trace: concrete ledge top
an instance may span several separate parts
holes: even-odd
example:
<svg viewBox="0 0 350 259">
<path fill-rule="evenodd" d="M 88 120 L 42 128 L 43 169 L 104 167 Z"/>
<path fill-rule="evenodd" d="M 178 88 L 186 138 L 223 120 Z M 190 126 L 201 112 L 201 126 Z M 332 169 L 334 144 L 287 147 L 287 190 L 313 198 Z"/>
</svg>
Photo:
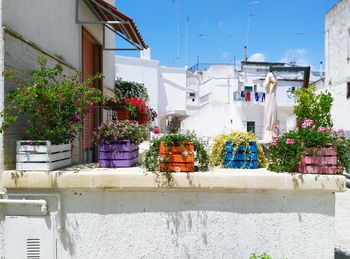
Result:
<svg viewBox="0 0 350 259">
<path fill-rule="evenodd" d="M 345 176 L 335 175 L 322 175 L 279 173 L 270 172 L 265 169 L 257 169 L 253 170 L 243 169 L 226 169 L 216 168 L 208 172 L 186 173 L 172 173 L 170 178 L 165 175 L 148 172 L 139 167 L 110 169 L 84 166 L 73 167 L 62 170 L 48 172 L 28 171 L 24 172 L 16 171 L 4 171 L 2 175 L 2 187 L 8 189 L 105 189 L 134 190 L 148 190 L 152 191 L 169 189 L 176 190 L 183 190 L 206 191 L 210 190 L 231 192 L 240 191 L 305 191 L 328 192 L 344 192 L 346 188 Z"/>
</svg>

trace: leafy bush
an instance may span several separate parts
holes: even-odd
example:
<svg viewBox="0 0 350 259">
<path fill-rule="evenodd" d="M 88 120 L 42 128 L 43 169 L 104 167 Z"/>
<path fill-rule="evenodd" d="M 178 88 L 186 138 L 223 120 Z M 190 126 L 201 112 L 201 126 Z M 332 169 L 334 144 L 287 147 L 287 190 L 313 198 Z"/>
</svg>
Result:
<svg viewBox="0 0 350 259">
<path fill-rule="evenodd" d="M 142 84 L 134 82 L 123 81 L 119 79 L 115 83 L 115 92 L 116 96 L 120 99 L 127 98 L 137 98 L 141 99 L 145 102 L 146 102 L 150 99 L 149 98 L 146 87 Z"/>
<path fill-rule="evenodd" d="M 209 159 L 205 146 L 204 142 L 197 138 L 195 134 L 191 133 L 181 133 L 177 132 L 179 133 L 174 133 L 166 134 L 161 137 L 157 139 L 152 141 L 150 148 L 145 154 L 145 159 L 144 164 L 147 170 L 155 172 L 159 170 L 159 161 L 160 163 L 159 153 L 160 143 L 163 142 L 166 147 L 175 146 L 182 142 L 193 142 L 194 146 L 195 156 L 195 162 L 198 167 L 198 171 L 208 171 Z"/>
<path fill-rule="evenodd" d="M 243 145 L 247 146 L 252 141 L 257 141 L 255 134 L 248 132 L 233 131 L 232 133 L 228 134 L 221 134 L 215 138 L 211 147 L 210 158 L 210 163 L 214 166 L 224 166 L 225 152 L 226 141 L 230 141 L 238 146 Z M 257 142 L 258 150 L 258 159 L 260 167 L 265 167 L 269 164 L 263 150 L 262 146 Z"/>
<path fill-rule="evenodd" d="M 317 148 L 333 146 L 337 149 L 337 167 L 347 168 L 350 161 L 350 141 L 346 139 L 343 130 L 335 131 L 329 128 L 321 126 L 318 127 L 314 121 L 306 118 L 300 129 L 293 130 L 286 133 L 279 137 L 275 137 L 271 147 L 269 149 L 270 159 L 269 170 L 279 172 L 291 172 L 296 171 L 296 168 L 300 163 L 302 156 L 308 148 Z"/>
<path fill-rule="evenodd" d="M 136 122 L 125 120 L 123 121 L 108 121 L 100 125 L 94 132 L 94 138 L 96 143 L 103 143 L 108 144 L 112 143 L 117 140 L 129 140 L 133 143 L 139 144 L 140 143 L 147 138 L 147 127 L 144 125 L 140 125 Z"/>
<path fill-rule="evenodd" d="M 38 56 L 37 61 L 40 66 L 30 74 L 24 74 L 24 79 L 19 81 L 16 74 L 12 72 L 8 73 L 8 78 L 16 80 L 17 89 L 7 94 L 9 102 L 5 109 L 0 115 L 4 117 L 4 121 L 0 128 L 0 134 L 10 124 L 18 119 L 18 114 L 25 114 L 27 119 L 25 139 L 34 140 L 49 140 L 54 144 L 58 144 L 72 142 L 76 136 L 78 131 L 83 128 L 83 121 L 84 117 L 95 104 L 100 102 L 101 98 L 101 93 L 98 89 L 91 87 L 92 81 L 104 77 L 100 74 L 83 82 L 77 82 L 78 73 L 72 76 L 68 76 L 63 75 L 61 66 L 49 67 L 46 66 L 47 61 L 44 57 Z"/>
<path fill-rule="evenodd" d="M 299 123 L 303 122 L 305 119 L 309 119 L 313 120 L 317 128 L 320 126 L 332 128 L 333 125 L 331 117 L 331 113 L 330 113 L 333 102 L 333 98 L 329 92 L 319 93 L 321 94 L 316 94 L 316 86 L 311 86 L 307 88 L 302 88 L 295 91 L 295 95 L 297 103 L 294 108 L 294 113 L 295 113 Z"/>
</svg>

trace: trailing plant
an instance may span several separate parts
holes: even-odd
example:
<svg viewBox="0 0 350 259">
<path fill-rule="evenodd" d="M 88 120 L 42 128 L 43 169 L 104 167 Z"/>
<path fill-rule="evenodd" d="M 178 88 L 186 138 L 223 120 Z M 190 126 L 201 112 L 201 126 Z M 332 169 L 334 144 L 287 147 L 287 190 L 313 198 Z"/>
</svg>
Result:
<svg viewBox="0 0 350 259">
<path fill-rule="evenodd" d="M 250 259 L 272 259 L 272 257 L 266 253 L 260 254 L 262 255 L 257 255 L 256 253 L 252 253 L 249 258 Z"/>
<path fill-rule="evenodd" d="M 297 103 L 294 108 L 294 112 L 296 115 L 298 122 L 301 123 L 306 119 L 310 119 L 314 121 L 315 125 L 318 127 L 320 126 L 332 128 L 333 125 L 330 112 L 332 107 L 333 99 L 329 92 L 323 92 L 319 94 L 316 93 L 316 86 L 311 86 L 307 88 L 302 88 L 295 91 L 295 95 Z"/>
<path fill-rule="evenodd" d="M 140 125 L 136 122 L 126 120 L 124 121 L 108 121 L 100 125 L 94 132 L 94 138 L 96 143 L 99 144 L 103 143 L 108 144 L 112 143 L 118 140 L 129 140 L 133 143 L 138 144 L 147 139 L 148 134 L 147 133 L 147 127 L 144 125 Z"/>
<path fill-rule="evenodd" d="M 210 158 L 210 163 L 214 166 L 224 166 L 225 152 L 226 142 L 229 141 L 237 146 L 249 146 L 249 142 L 254 141 L 258 141 L 254 133 L 248 132 L 233 131 L 229 134 L 221 134 L 215 138 L 211 147 Z M 258 152 L 258 159 L 260 167 L 265 167 L 268 165 L 268 161 L 264 153 L 262 146 L 257 142 Z M 249 150 L 246 151 L 249 152 Z"/>
<path fill-rule="evenodd" d="M 77 81 L 78 73 L 71 76 L 64 75 L 61 66 L 47 67 L 47 61 L 45 57 L 40 56 L 36 59 L 40 67 L 31 73 L 21 73 L 7 72 L 7 79 L 16 81 L 17 89 L 8 93 L 6 97 L 8 102 L 5 109 L 0 114 L 3 118 L 3 122 L 0 128 L 0 133 L 12 123 L 18 119 L 19 114 L 24 114 L 26 119 L 26 130 L 24 139 L 33 140 L 49 140 L 54 144 L 58 144 L 72 142 L 78 133 L 83 127 L 84 116 L 92 109 L 95 104 L 101 102 L 101 93 L 98 89 L 91 87 L 93 80 L 101 79 L 104 75 L 100 74 L 90 78 L 84 82 Z"/>
<path fill-rule="evenodd" d="M 320 148 L 335 147 L 337 151 L 337 166 L 340 168 L 347 168 L 350 161 L 350 141 L 345 137 L 343 129 L 336 131 L 327 127 L 317 126 L 313 120 L 305 119 L 301 126 L 301 128 L 287 132 L 280 137 L 275 137 L 269 150 L 270 157 L 269 170 L 279 172 L 291 172 L 296 171 L 296 168 L 300 163 L 303 154 L 310 148 Z"/>
<path fill-rule="evenodd" d="M 115 92 L 116 96 L 120 99 L 129 98 L 137 98 L 142 99 L 146 103 L 149 99 L 149 95 L 148 97 L 147 89 L 144 85 L 144 84 L 134 82 L 122 81 L 121 79 L 117 79 L 115 83 Z"/>
<path fill-rule="evenodd" d="M 166 147 L 179 146 L 183 142 L 193 142 L 194 146 L 195 156 L 195 164 L 199 171 L 207 171 L 209 164 L 209 157 L 207 152 L 205 146 L 204 142 L 198 138 L 194 133 L 188 133 L 190 132 L 182 133 L 178 132 L 174 133 L 166 134 L 152 141 L 149 150 L 145 153 L 145 157 L 144 164 L 147 170 L 155 172 L 159 171 L 160 158 L 159 154 L 160 144 L 162 141 Z"/>
</svg>

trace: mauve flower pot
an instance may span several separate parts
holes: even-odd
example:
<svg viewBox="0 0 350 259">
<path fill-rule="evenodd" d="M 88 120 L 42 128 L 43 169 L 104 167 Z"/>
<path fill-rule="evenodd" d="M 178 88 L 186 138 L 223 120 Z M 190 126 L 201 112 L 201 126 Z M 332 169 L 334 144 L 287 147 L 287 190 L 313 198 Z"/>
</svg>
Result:
<svg viewBox="0 0 350 259">
<path fill-rule="evenodd" d="M 99 144 L 99 166 L 102 167 L 112 168 L 123 167 L 130 167 L 136 165 L 138 162 L 138 156 L 139 152 L 138 145 L 133 143 L 129 140 L 120 140 L 114 142 L 110 144 L 105 144 L 103 143 Z"/>
<path fill-rule="evenodd" d="M 332 148 L 311 148 L 307 149 L 305 154 L 302 157 L 300 165 L 297 167 L 297 171 L 304 174 L 337 174 L 337 153 L 335 148 L 331 147 Z"/>
</svg>

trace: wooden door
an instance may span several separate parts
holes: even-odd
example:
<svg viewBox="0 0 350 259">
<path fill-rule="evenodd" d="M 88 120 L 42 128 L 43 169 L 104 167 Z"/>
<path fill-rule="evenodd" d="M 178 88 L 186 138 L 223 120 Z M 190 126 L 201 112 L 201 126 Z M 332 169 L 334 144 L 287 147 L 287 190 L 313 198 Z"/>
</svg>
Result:
<svg viewBox="0 0 350 259">
<path fill-rule="evenodd" d="M 102 72 L 102 48 L 94 38 L 87 30 L 83 28 L 82 33 L 82 79 L 83 81 L 96 74 Z M 95 128 L 99 125 L 100 121 L 100 111 L 96 108 L 89 108 L 89 113 L 85 116 L 83 124 L 82 140 L 83 162 L 93 162 L 97 161 L 97 150 L 93 142 L 93 132 Z M 102 85 L 101 80 L 95 80 L 90 86 L 102 90 Z"/>
</svg>

